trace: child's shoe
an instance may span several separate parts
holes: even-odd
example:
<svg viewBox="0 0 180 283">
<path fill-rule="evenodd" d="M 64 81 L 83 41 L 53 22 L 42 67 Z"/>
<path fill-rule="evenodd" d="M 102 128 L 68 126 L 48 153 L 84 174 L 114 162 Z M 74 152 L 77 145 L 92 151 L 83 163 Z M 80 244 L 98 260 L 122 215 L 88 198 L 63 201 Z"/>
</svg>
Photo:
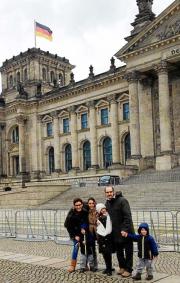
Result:
<svg viewBox="0 0 180 283">
<path fill-rule="evenodd" d="M 137 273 L 136 275 L 132 276 L 132 280 L 133 279 L 138 281 L 139 280 L 141 280 L 141 273 Z"/>
<path fill-rule="evenodd" d="M 148 280 L 152 280 L 153 279 L 153 275 L 147 275 L 145 279 Z"/>
</svg>

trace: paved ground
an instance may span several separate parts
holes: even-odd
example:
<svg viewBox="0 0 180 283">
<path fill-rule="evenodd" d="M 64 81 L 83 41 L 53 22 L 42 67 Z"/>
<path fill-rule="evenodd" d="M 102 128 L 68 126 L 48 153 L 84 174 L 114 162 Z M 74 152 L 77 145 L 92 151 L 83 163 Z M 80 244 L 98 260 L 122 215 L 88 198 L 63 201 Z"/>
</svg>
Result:
<svg viewBox="0 0 180 283">
<path fill-rule="evenodd" d="M 67 245 L 60 245 L 52 241 L 40 242 L 31 242 L 19 241 L 11 239 L 0 239 L 0 283 L 76 283 L 74 282 L 98 283 L 102 282 L 107 283 L 132 283 L 133 279 L 124 279 L 114 273 L 112 277 L 108 277 L 102 274 L 103 262 L 101 256 L 99 259 L 99 265 L 100 269 L 98 273 L 86 272 L 85 274 L 81 274 L 78 270 L 70 275 L 66 270 L 68 265 L 71 252 L 71 247 Z M 155 263 L 155 268 L 154 279 L 150 282 L 173 283 L 180 283 L 180 253 L 168 252 L 161 252 Z M 117 264 L 115 257 L 114 256 L 114 265 L 116 268 Z M 136 254 L 134 259 L 136 263 Z M 142 277 L 146 277 L 144 273 Z M 140 281 L 145 283 L 145 280 Z"/>
</svg>

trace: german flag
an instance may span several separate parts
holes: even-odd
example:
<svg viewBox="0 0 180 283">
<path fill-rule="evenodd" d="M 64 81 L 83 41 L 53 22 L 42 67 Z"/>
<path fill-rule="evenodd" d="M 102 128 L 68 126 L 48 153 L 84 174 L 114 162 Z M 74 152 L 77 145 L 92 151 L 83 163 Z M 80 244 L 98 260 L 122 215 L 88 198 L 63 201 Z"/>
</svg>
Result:
<svg viewBox="0 0 180 283">
<path fill-rule="evenodd" d="M 35 22 L 35 35 L 38 36 L 43 37 L 51 41 L 52 41 L 52 32 L 50 28 L 37 22 Z"/>
</svg>

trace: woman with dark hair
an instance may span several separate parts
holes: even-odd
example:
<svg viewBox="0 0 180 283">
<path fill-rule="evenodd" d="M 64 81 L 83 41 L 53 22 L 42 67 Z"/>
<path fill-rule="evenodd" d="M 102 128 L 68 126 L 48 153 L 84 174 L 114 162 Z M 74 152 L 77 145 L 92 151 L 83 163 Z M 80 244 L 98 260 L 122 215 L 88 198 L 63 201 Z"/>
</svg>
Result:
<svg viewBox="0 0 180 283">
<path fill-rule="evenodd" d="M 90 270 L 94 272 L 97 271 L 98 267 L 97 257 L 96 248 L 96 235 L 97 221 L 96 202 L 94 198 L 92 197 L 91 196 L 88 200 L 87 204 L 88 206 L 88 218 L 89 226 L 88 241 L 90 253 L 88 257 L 88 261 L 90 266 Z"/>
</svg>

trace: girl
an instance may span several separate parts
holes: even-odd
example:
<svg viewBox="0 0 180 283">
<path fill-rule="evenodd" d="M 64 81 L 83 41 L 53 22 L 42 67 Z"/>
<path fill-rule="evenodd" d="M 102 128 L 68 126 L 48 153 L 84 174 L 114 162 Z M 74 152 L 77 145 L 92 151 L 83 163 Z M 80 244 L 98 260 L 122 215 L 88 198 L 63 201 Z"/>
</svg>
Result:
<svg viewBox="0 0 180 283">
<path fill-rule="evenodd" d="M 103 257 L 105 262 L 106 268 L 103 272 L 105 274 L 109 276 L 113 275 L 112 274 L 112 253 L 113 249 L 112 242 L 112 225 L 110 217 L 108 213 L 104 204 L 100 203 L 96 205 L 96 209 L 98 213 L 97 228 L 98 242 L 99 248 L 99 252 L 102 253 Z"/>
</svg>

